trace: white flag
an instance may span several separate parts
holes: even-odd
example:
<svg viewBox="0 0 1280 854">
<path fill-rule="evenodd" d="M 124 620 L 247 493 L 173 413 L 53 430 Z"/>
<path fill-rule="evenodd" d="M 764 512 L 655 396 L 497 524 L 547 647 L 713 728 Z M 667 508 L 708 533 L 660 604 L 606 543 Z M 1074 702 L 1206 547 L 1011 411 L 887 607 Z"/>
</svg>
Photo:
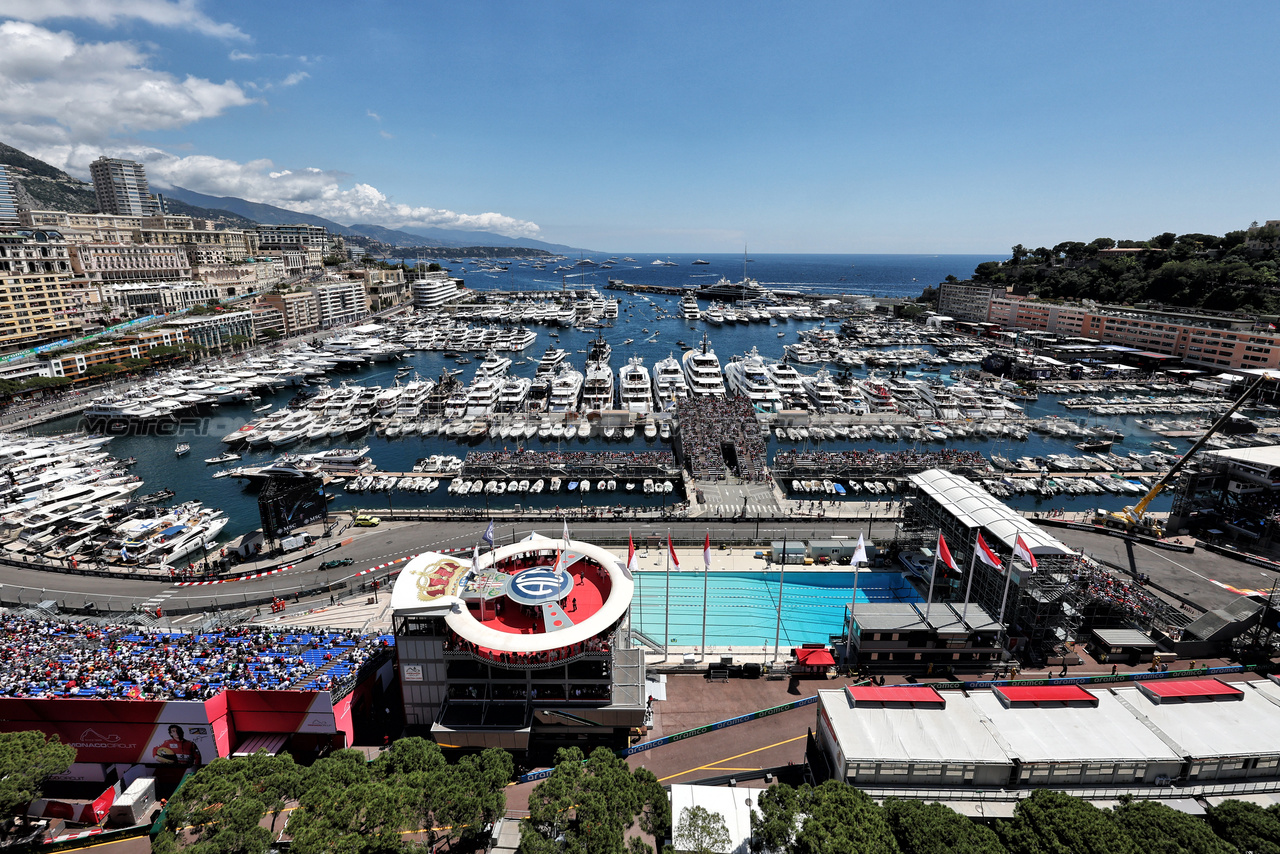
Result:
<svg viewBox="0 0 1280 854">
<path fill-rule="evenodd" d="M 867 557 L 865 547 L 864 538 L 861 533 L 851 562 L 854 567 L 867 562 Z"/>
</svg>

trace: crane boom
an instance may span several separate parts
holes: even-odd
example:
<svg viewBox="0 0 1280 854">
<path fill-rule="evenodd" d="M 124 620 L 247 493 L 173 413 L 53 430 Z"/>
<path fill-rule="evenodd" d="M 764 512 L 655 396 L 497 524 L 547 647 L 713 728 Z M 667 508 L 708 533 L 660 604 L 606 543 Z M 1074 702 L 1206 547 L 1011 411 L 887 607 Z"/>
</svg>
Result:
<svg viewBox="0 0 1280 854">
<path fill-rule="evenodd" d="M 1134 524 L 1140 523 L 1147 506 L 1205 444 L 1231 417 L 1264 380 L 1269 379 L 1270 375 L 1264 373 L 1259 375 L 1234 402 L 1209 428 L 1192 446 L 1187 452 L 1183 454 L 1137 504 L 1129 508 L 1125 508 L 1125 513 Z"/>
</svg>

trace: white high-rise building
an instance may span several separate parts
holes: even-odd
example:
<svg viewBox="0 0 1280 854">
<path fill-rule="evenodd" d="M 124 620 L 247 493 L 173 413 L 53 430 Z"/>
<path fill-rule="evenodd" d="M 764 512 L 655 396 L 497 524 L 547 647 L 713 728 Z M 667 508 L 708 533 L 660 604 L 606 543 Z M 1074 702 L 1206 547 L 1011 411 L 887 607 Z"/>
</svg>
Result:
<svg viewBox="0 0 1280 854">
<path fill-rule="evenodd" d="M 134 161 L 109 158 L 103 156 L 89 164 L 99 210 L 103 213 L 120 215 L 151 216 L 162 213 L 159 201 L 150 193 L 144 165 Z"/>
<path fill-rule="evenodd" d="M 16 189 L 12 176 L 4 165 L 0 164 L 0 226 L 9 226 L 19 224 Z"/>
</svg>

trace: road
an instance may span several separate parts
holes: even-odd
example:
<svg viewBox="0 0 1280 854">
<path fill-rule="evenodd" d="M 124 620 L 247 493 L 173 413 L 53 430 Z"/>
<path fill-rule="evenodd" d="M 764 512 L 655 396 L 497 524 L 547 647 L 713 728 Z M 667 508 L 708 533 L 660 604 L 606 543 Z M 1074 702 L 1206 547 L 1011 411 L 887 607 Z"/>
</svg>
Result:
<svg viewBox="0 0 1280 854">
<path fill-rule="evenodd" d="M 487 524 L 469 521 L 383 523 L 378 528 L 341 530 L 333 539 L 352 541 L 329 553 L 306 561 L 297 568 L 263 577 L 202 586 L 180 586 L 166 579 L 88 576 L 0 565 L 0 602 L 7 605 L 55 601 L 65 609 L 80 610 L 90 601 L 101 612 L 127 613 L 135 607 L 185 613 L 235 608 L 273 597 L 290 598 L 299 593 L 302 601 L 327 599 L 331 585 L 355 584 L 382 576 L 377 572 L 356 578 L 356 574 L 408 555 L 451 548 L 468 549 L 479 542 Z M 570 534 L 574 539 L 598 543 L 624 554 L 629 533 L 639 547 L 659 545 L 670 534 L 678 545 L 700 544 L 709 532 L 714 545 L 751 539 L 759 543 L 786 538 L 806 539 L 839 536 L 855 537 L 866 532 L 866 524 L 837 520 L 822 521 L 741 523 L 673 522 L 669 524 L 640 520 L 630 523 L 620 521 L 571 523 Z M 558 520 L 494 524 L 497 543 L 513 542 L 533 531 L 559 538 L 564 524 Z M 874 522 L 870 539 L 888 539 L 894 534 L 894 522 Z M 337 557 L 353 559 L 352 566 L 330 570 L 319 570 L 319 563 Z M 238 572 L 252 571 L 252 566 L 240 566 Z"/>
</svg>

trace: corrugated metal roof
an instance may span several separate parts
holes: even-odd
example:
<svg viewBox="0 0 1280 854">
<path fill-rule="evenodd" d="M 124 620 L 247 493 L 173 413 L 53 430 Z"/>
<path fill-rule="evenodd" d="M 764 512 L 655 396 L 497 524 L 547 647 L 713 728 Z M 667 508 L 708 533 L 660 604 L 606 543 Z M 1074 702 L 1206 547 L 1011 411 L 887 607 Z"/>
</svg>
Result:
<svg viewBox="0 0 1280 854">
<path fill-rule="evenodd" d="M 1011 552 L 1019 534 L 1034 555 L 1072 555 L 1074 551 L 968 479 L 942 469 L 931 469 L 908 477 L 921 491 L 938 501 L 941 506 L 969 528 L 982 528 Z"/>
</svg>

